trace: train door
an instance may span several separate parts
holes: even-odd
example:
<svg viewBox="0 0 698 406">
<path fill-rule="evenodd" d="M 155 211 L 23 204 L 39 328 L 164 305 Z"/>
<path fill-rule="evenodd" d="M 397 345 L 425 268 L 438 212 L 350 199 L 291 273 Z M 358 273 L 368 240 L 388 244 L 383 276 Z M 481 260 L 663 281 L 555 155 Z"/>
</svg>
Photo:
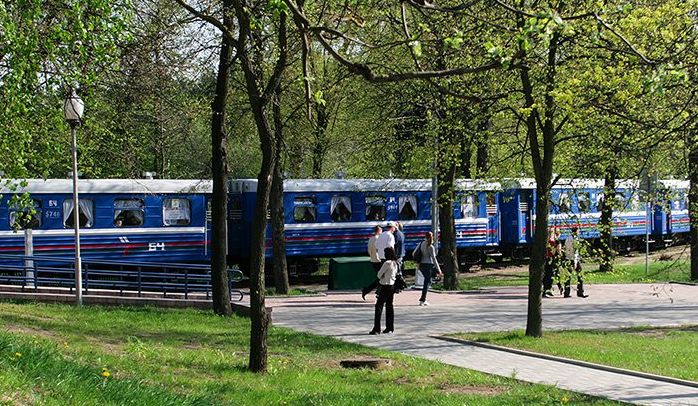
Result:
<svg viewBox="0 0 698 406">
<path fill-rule="evenodd" d="M 497 193 L 492 191 L 486 193 L 486 212 L 488 221 L 487 240 L 488 245 L 496 244 L 500 241 L 501 237 L 500 217 L 497 202 Z"/>
<path fill-rule="evenodd" d="M 533 228 L 533 221 L 532 210 L 533 206 L 532 195 L 532 190 L 520 190 L 519 210 L 520 222 L 522 229 L 523 227 L 522 234 L 523 239 L 527 242 L 532 240 Z"/>
<path fill-rule="evenodd" d="M 241 257 L 244 251 L 243 242 L 243 223 L 242 219 L 243 211 L 243 205 L 242 194 L 230 193 L 228 197 L 228 256 L 235 258 Z"/>
</svg>

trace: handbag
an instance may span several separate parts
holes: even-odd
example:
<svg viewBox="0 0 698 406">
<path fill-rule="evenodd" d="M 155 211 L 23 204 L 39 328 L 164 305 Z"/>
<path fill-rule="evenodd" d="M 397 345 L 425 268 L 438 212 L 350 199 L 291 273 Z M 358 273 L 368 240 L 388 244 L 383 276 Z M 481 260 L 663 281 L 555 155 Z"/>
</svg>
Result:
<svg viewBox="0 0 698 406">
<path fill-rule="evenodd" d="M 396 275 L 396 278 L 394 286 L 394 293 L 399 293 L 403 290 L 407 289 L 408 286 L 402 274 L 403 273 L 398 272 Z"/>
<path fill-rule="evenodd" d="M 412 258 L 414 262 L 419 263 L 421 263 L 422 259 L 422 251 L 421 246 L 422 248 L 422 242 L 420 242 L 413 252 L 412 254 Z"/>
</svg>

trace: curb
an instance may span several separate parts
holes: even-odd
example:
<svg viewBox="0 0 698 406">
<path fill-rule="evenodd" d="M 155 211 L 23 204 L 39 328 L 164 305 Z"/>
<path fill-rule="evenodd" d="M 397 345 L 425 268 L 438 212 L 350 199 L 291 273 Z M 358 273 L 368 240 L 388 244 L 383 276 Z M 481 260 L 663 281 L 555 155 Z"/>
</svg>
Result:
<svg viewBox="0 0 698 406">
<path fill-rule="evenodd" d="M 491 344 L 444 336 L 430 335 L 429 337 L 445 341 L 480 347 L 488 349 L 507 352 L 519 355 L 537 358 L 580 366 L 614 373 L 670 383 L 683 386 L 698 388 L 698 382 L 691 381 L 659 375 L 609 366 L 583 361 L 545 354 L 544 354 Z"/>
<path fill-rule="evenodd" d="M 693 282 L 675 281 L 669 281 L 670 284 L 676 284 L 690 286 L 698 286 L 698 282 Z"/>
</svg>

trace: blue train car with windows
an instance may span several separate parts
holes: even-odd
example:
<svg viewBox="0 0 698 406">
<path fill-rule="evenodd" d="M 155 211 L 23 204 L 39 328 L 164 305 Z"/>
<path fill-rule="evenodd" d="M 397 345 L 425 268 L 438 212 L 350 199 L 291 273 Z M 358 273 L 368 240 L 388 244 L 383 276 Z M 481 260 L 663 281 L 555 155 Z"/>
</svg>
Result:
<svg viewBox="0 0 698 406">
<path fill-rule="evenodd" d="M 83 259 L 171 263 L 207 263 L 210 257 L 207 208 L 212 182 L 204 180 L 164 180 L 102 179 L 102 180 L 78 180 L 81 236 L 81 251 Z M 72 180 L 49 179 L 48 180 L 4 181 L 0 194 L 0 254 L 24 255 L 24 228 L 32 228 L 34 255 L 57 257 L 71 259 L 74 255 Z M 22 204 L 18 200 L 18 196 L 24 196 Z"/>
<path fill-rule="evenodd" d="M 618 239 L 620 246 L 627 249 L 644 242 L 647 230 L 653 240 L 667 241 L 672 234 L 688 232 L 688 218 L 686 193 L 688 181 L 659 181 L 664 189 L 650 209 L 649 218 L 647 212 L 647 204 L 641 196 L 638 180 L 622 180 L 617 183 L 612 221 L 612 234 Z M 600 234 L 598 227 L 604 195 L 604 182 L 600 180 L 576 179 L 560 179 L 552 189 L 549 225 L 559 229 L 564 240 L 574 226 L 579 229 L 581 238 L 592 240 L 599 238 Z M 535 229 L 535 204 L 537 191 L 535 182 L 532 178 L 503 181 L 504 190 L 500 194 L 500 209 L 502 213 L 502 235 L 501 246 L 505 254 L 512 254 L 518 249 L 524 250 L 531 244 Z"/>
<path fill-rule="evenodd" d="M 431 180 L 409 180 L 401 179 L 379 180 L 294 180 L 284 181 L 285 232 L 286 250 L 290 263 L 308 258 L 366 254 L 366 242 L 376 224 L 382 226 L 388 221 L 400 221 L 404 226 L 407 251 L 413 249 L 431 227 Z M 500 235 L 499 212 L 497 201 L 500 184 L 469 181 L 459 181 L 457 185 L 457 197 L 454 209 L 456 224 L 457 247 L 463 252 L 480 250 L 498 246 Z M 245 265 L 250 251 L 249 241 L 256 198 L 257 180 L 231 180 L 229 188 L 229 251 L 233 262 Z M 267 226 L 266 258 L 272 257 L 271 230 Z"/>
<path fill-rule="evenodd" d="M 674 180 L 659 180 L 658 202 L 656 205 L 656 212 L 654 225 L 662 237 L 665 244 L 687 241 L 689 236 L 690 227 L 690 223 L 688 207 L 689 203 L 688 196 L 690 185 L 690 181 Z"/>
</svg>

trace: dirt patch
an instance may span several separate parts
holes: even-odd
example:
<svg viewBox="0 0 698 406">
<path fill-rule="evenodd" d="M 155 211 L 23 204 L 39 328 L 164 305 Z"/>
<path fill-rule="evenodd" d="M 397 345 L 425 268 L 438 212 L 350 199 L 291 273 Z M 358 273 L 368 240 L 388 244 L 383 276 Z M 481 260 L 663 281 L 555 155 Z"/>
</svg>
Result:
<svg viewBox="0 0 698 406">
<path fill-rule="evenodd" d="M 444 392 L 457 394 L 470 395 L 496 396 L 504 393 L 506 389 L 501 387 L 486 386 L 484 385 L 480 386 L 470 385 L 454 385 L 446 384 L 439 387 L 440 390 Z"/>
<path fill-rule="evenodd" d="M 647 337 L 662 337 L 666 336 L 668 331 L 666 330 L 657 330 L 653 329 L 651 330 L 633 331 L 629 331 L 629 333 L 640 336 Z"/>
<path fill-rule="evenodd" d="M 32 335 L 37 336 L 54 339 L 60 336 L 51 331 L 32 327 L 16 325 L 6 325 L 5 327 L 7 331 L 13 333 L 17 333 L 27 335 Z"/>
<path fill-rule="evenodd" d="M 88 340 L 90 344 L 101 349 L 110 354 L 119 354 L 124 353 L 124 346 L 123 342 L 117 340 L 97 337 L 99 338 L 89 338 Z"/>
<path fill-rule="evenodd" d="M 31 405 L 38 403 L 31 394 L 22 393 L 18 392 L 7 394 L 3 394 L 0 398 L 0 403 L 3 404 L 14 405 L 18 406 Z"/>
</svg>

